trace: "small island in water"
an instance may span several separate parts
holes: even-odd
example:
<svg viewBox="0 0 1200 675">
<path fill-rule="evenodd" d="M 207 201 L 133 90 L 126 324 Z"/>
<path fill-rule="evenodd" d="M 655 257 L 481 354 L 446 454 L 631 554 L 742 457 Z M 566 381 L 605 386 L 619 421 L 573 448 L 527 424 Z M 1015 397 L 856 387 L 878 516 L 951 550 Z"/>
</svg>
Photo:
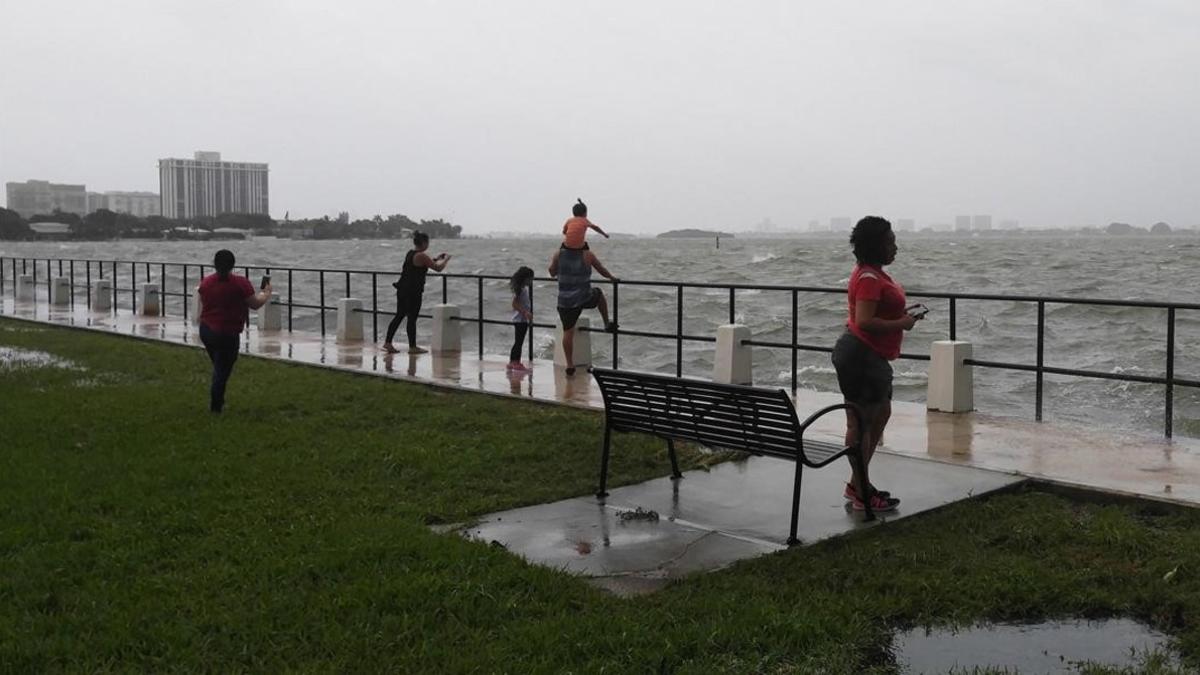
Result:
<svg viewBox="0 0 1200 675">
<path fill-rule="evenodd" d="M 656 236 L 658 238 L 718 238 L 723 237 L 733 239 L 734 235 L 726 232 L 702 230 L 696 229 L 681 229 L 664 232 Z"/>
</svg>

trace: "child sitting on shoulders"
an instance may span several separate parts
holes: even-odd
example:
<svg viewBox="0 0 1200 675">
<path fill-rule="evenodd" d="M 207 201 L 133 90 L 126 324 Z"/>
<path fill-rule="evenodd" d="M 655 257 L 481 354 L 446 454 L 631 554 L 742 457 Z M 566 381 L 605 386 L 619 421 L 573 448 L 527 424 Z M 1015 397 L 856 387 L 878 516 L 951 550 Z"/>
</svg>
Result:
<svg viewBox="0 0 1200 675">
<path fill-rule="evenodd" d="M 563 227 L 564 240 L 561 247 L 576 250 L 587 250 L 588 246 L 585 240 L 588 228 L 595 230 L 606 238 L 610 238 L 606 232 L 587 218 L 587 206 L 578 198 L 577 203 L 572 207 L 573 217 L 567 220 Z"/>
</svg>

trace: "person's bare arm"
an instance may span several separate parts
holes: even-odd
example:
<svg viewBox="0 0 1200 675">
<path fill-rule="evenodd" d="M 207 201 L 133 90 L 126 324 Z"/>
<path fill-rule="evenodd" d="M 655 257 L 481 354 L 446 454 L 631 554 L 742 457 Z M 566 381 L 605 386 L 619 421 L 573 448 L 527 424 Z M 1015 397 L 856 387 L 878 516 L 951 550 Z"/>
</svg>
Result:
<svg viewBox="0 0 1200 675">
<path fill-rule="evenodd" d="M 610 238 L 608 234 L 596 224 L 589 221 L 589 227 L 605 237 L 606 238 Z"/>
<path fill-rule="evenodd" d="M 556 250 L 552 257 L 548 270 L 549 276 L 553 278 L 557 277 L 558 266 L 559 260 L 559 252 L 560 251 Z"/>
<path fill-rule="evenodd" d="M 589 252 L 587 252 L 588 262 L 601 276 L 613 281 L 619 280 L 607 270 L 595 255 Z"/>
<path fill-rule="evenodd" d="M 451 257 L 444 253 L 440 254 L 436 257 L 431 257 L 422 251 L 414 256 L 414 263 L 420 266 L 428 268 L 440 272 L 444 270 Z"/>
<path fill-rule="evenodd" d="M 877 315 L 878 301 L 870 300 L 857 300 L 855 304 L 855 324 L 861 329 L 869 333 L 881 333 L 899 330 L 910 330 L 919 319 L 906 313 L 901 319 L 883 319 Z"/>
<path fill-rule="evenodd" d="M 258 309 L 267 304 L 270 300 L 273 288 L 269 282 L 265 287 L 256 293 L 245 297 L 245 304 L 251 309 Z"/>
</svg>

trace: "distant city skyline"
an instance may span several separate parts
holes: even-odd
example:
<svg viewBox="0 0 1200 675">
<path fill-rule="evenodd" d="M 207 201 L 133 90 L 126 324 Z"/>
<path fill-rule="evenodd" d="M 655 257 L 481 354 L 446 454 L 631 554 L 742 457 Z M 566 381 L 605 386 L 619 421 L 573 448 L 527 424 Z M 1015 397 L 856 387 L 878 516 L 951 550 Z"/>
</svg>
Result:
<svg viewBox="0 0 1200 675">
<path fill-rule="evenodd" d="M 54 26 L 56 43 L 88 47 L 47 50 L 45 34 L 23 29 L 6 33 L 7 50 L 38 56 L 0 71 L 0 181 L 44 180 L 128 191 L 158 191 L 156 160 L 207 147 L 271 166 L 269 207 L 276 218 L 395 213 L 450 220 L 471 231 L 555 231 L 580 197 L 605 229 L 648 233 L 680 228 L 747 229 L 767 214 L 782 228 L 806 228 L 809 221 L 874 214 L 944 225 L 960 214 L 990 214 L 1028 228 L 1165 221 L 1181 228 L 1200 224 L 1200 55 L 1200 4 L 1177 0 L 1067 0 L 1057 3 L 927 0 L 910 3 L 691 3 L 680 0 L 599 6 L 534 0 L 469 5 L 370 2 L 194 3 L 115 0 L 103 4 L 46 0 L 5 6 L 9 26 Z M 114 76 L 142 83 L 114 93 Z"/>
</svg>

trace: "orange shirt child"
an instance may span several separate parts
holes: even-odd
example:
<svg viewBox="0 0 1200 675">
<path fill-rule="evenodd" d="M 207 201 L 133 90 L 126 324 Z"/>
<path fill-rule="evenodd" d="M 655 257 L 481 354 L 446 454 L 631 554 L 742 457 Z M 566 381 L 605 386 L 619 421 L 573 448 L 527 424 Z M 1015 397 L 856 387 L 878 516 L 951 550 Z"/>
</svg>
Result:
<svg viewBox="0 0 1200 675">
<path fill-rule="evenodd" d="M 564 237 L 562 246 L 572 249 L 582 249 L 586 247 L 586 233 L 589 228 L 598 232 L 607 238 L 609 237 L 601 228 L 590 221 L 585 215 L 581 217 L 573 217 L 567 220 L 564 225 L 562 230 Z"/>
</svg>

